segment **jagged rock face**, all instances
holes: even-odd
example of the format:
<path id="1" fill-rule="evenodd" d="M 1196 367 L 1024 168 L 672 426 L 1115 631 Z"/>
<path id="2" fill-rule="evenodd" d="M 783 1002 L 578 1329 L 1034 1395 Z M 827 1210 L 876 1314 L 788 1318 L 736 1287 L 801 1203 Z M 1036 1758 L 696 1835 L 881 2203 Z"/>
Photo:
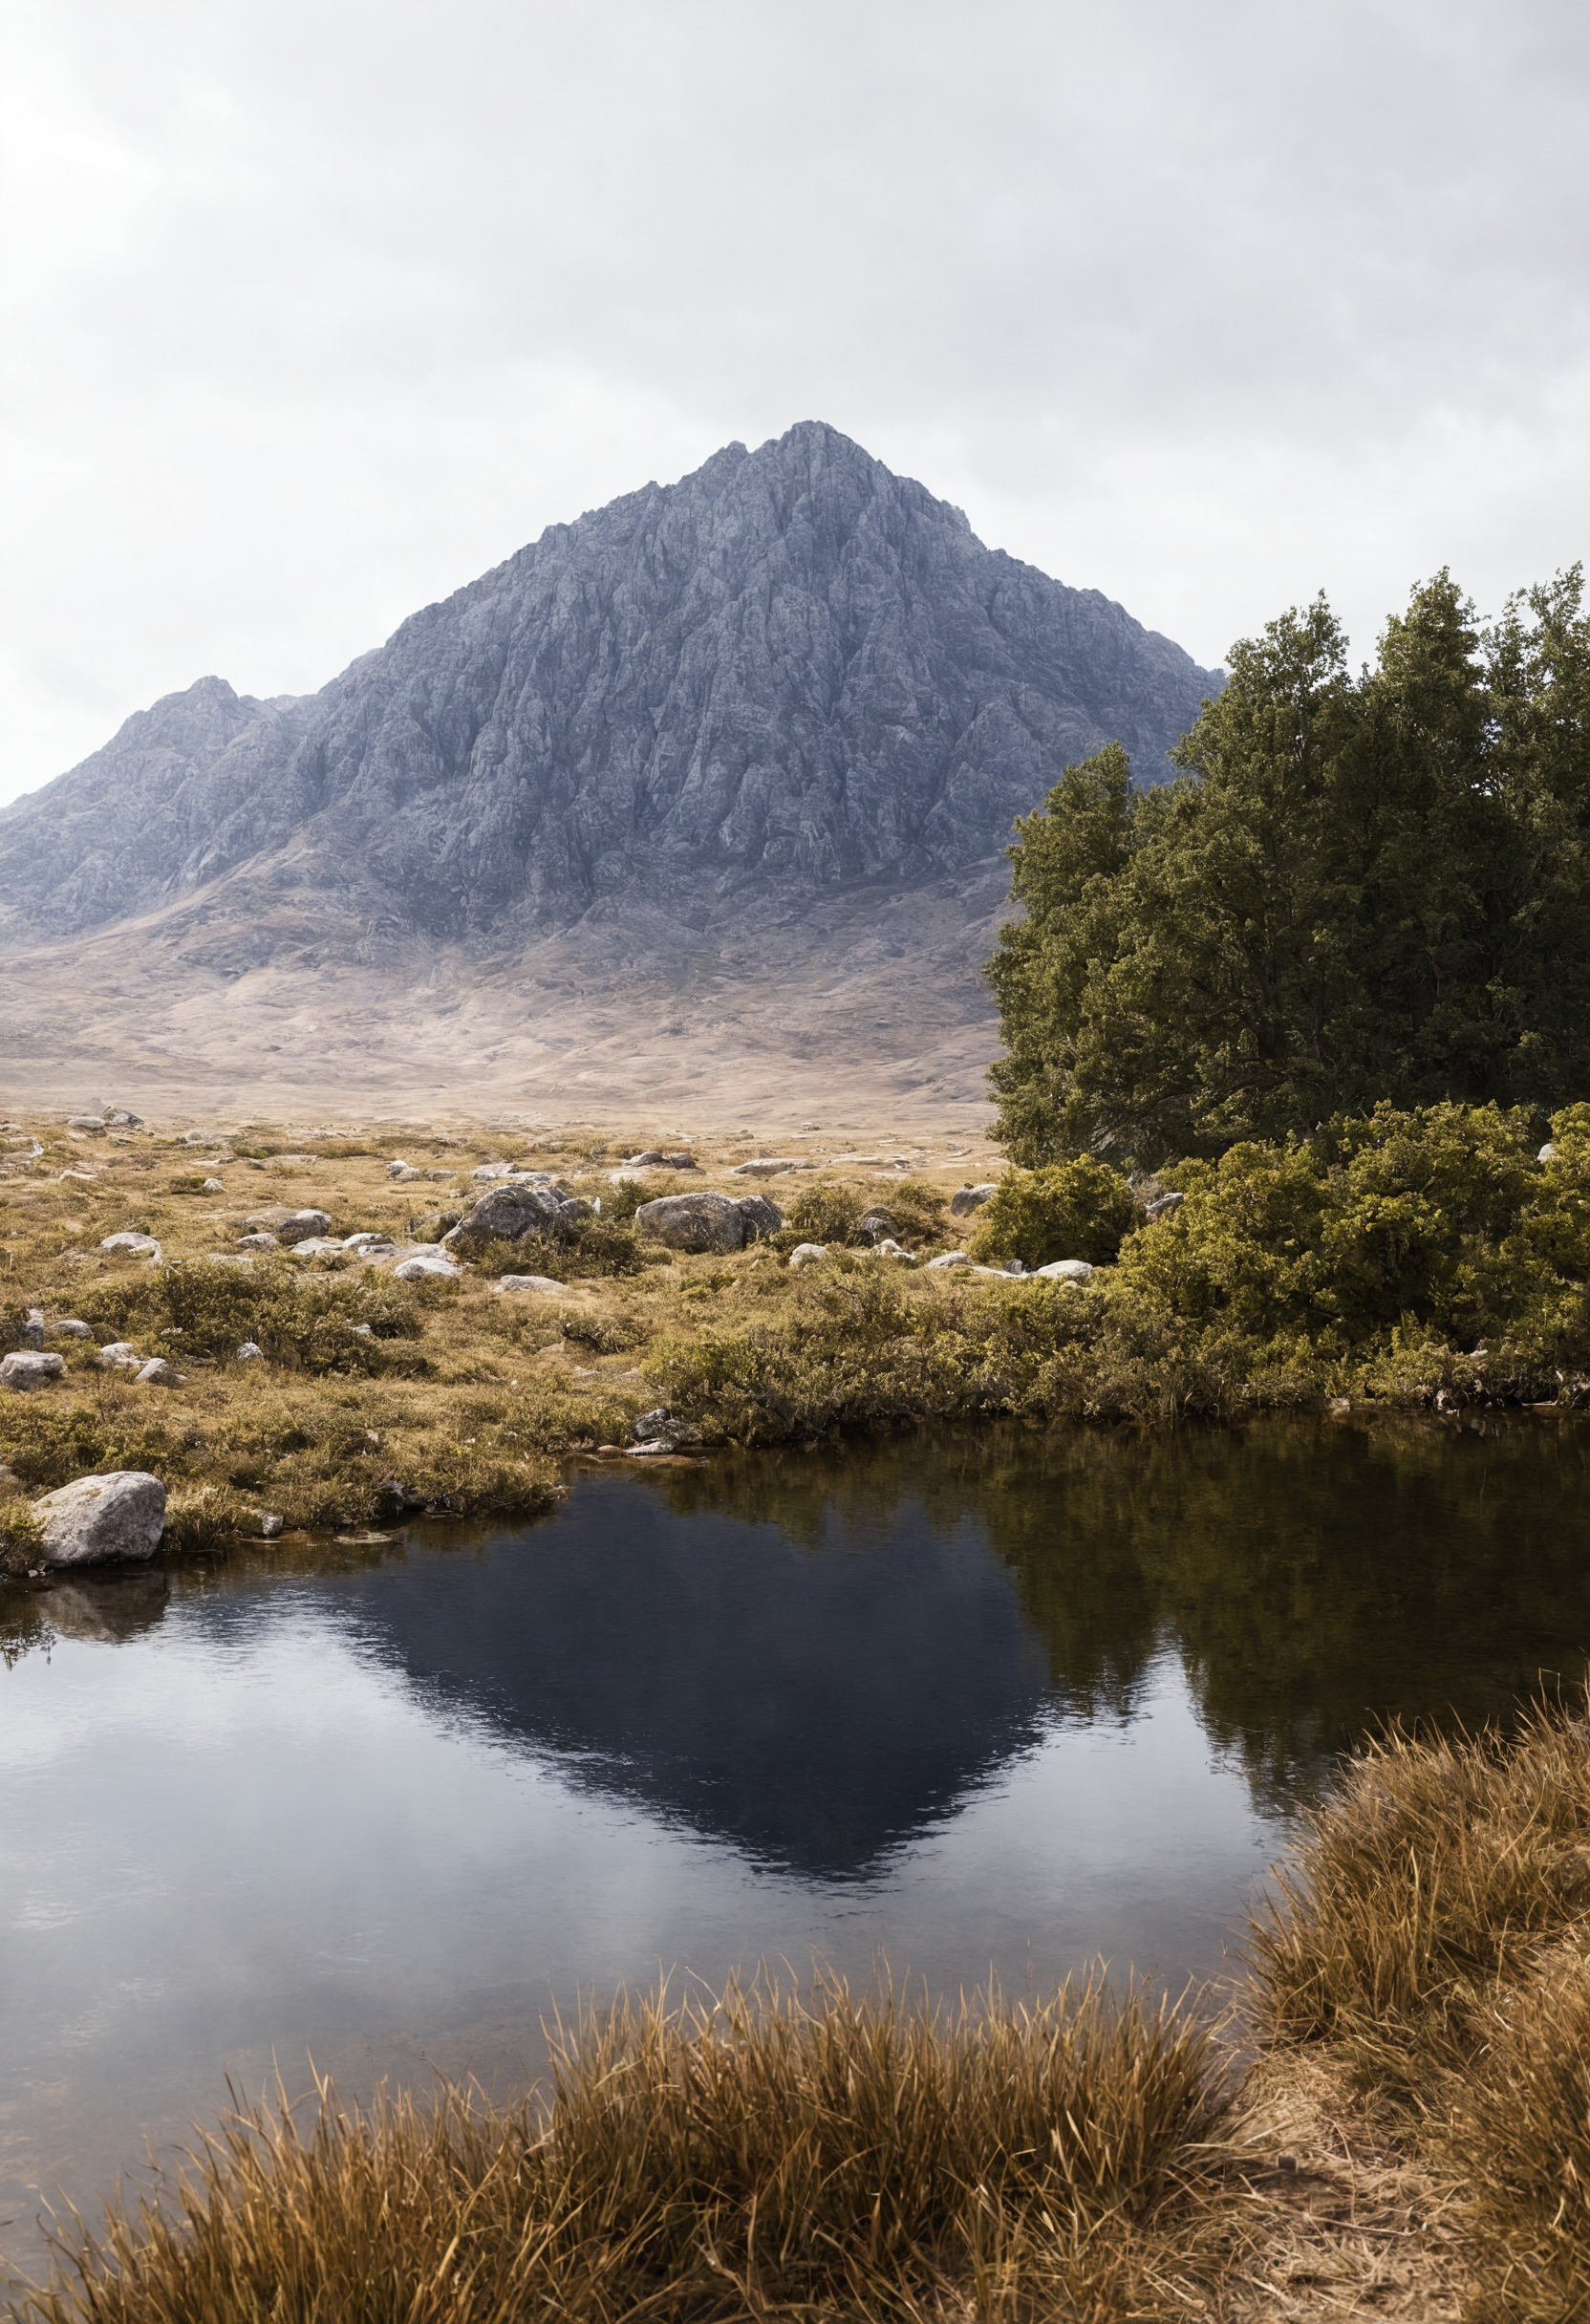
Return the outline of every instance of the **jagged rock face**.
<path id="1" fill-rule="evenodd" d="M 370 923 L 447 938 L 568 925 L 599 900 L 633 893 L 682 915 L 720 915 L 726 901 L 954 875 L 995 854 L 1068 763 L 1114 738 L 1128 745 L 1140 781 L 1163 777 L 1166 752 L 1219 680 L 1097 592 L 1072 590 L 978 542 L 962 516 L 826 426 L 807 422 L 754 453 L 733 444 L 674 487 L 649 486 L 543 538 L 445 602 L 422 611 L 313 698 L 257 702 L 212 678 L 138 716 L 81 767 L 0 815 L 0 903 L 15 928 L 62 936 L 107 925 L 246 867 L 261 893 L 333 892 Z"/>

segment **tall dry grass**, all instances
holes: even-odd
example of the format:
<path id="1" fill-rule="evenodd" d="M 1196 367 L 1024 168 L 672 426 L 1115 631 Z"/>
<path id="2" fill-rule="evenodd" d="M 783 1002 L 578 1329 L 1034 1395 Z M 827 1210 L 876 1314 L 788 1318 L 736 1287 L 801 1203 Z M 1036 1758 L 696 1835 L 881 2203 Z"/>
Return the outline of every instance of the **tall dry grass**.
<path id="1" fill-rule="evenodd" d="M 1513 1732 L 1420 1738 L 1393 1732 L 1348 1770 L 1335 1798 L 1311 1818 L 1250 1933 L 1256 2009 L 1277 2043 L 1324 2042 L 1403 2119 L 1409 2140 L 1456 2171 L 1464 2184 L 1472 2252 L 1472 2324 L 1557 2324 L 1590 2315 L 1590 1726 L 1583 1704 L 1539 1703 Z"/>
<path id="2" fill-rule="evenodd" d="M 1221 2056 L 1208 2022 L 1195 2013 L 1088 1985 L 1030 2008 L 1001 2003 L 937 2015 L 828 1986 L 805 2001 L 765 1984 L 672 2007 L 661 1997 L 587 2016 L 556 2040 L 549 2086 L 541 2104 L 503 2110 L 454 2088 L 428 2108 L 402 2095 L 359 2114 L 326 2090 L 307 2128 L 287 2109 L 245 2114 L 193 2160 L 173 2201 L 110 2214 L 103 2231 L 63 2245 L 54 2281 L 17 2313 L 40 2324 L 295 2324 L 356 2318 L 419 2324 L 505 2324 L 508 2318 L 713 2320 L 758 2316 L 1123 2320 L 1181 2313 L 1214 2247 L 1226 2103 Z"/>

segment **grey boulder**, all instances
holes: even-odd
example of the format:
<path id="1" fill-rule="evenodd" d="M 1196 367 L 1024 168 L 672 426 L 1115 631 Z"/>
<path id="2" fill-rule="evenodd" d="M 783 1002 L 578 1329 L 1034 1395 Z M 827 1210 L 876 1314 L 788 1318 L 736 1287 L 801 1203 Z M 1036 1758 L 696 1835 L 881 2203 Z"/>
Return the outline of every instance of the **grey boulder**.
<path id="1" fill-rule="evenodd" d="M 1074 1258 L 1050 1262 L 1033 1271 L 1035 1278 L 1057 1281 L 1085 1284 L 1093 1280 L 1096 1269 L 1089 1263 Z"/>
<path id="2" fill-rule="evenodd" d="M 996 1185 L 991 1182 L 960 1189 L 952 1196 L 950 1204 L 951 1215 L 958 1217 L 968 1216 L 987 1202 L 997 1191 Z"/>
<path id="3" fill-rule="evenodd" d="M 448 1249 L 467 1248 L 493 1240 L 520 1240 L 533 1237 L 568 1237 L 583 1218 L 591 1215 L 590 1203 L 558 1191 L 555 1185 L 514 1180 L 496 1184 L 476 1201 L 467 1216 L 442 1238 Z"/>
<path id="4" fill-rule="evenodd" d="M 746 1237 L 742 1202 L 718 1193 L 703 1192 L 663 1196 L 640 1205 L 634 1214 L 636 1226 L 673 1249 L 689 1254 L 728 1254 L 742 1248 Z"/>
<path id="5" fill-rule="evenodd" d="M 0 1359 L 0 1385 L 16 1389 L 29 1389 L 43 1386 L 64 1374 L 66 1361 L 58 1354 L 27 1349 L 11 1353 Z"/>
<path id="6" fill-rule="evenodd" d="M 743 1224 L 743 1240 L 749 1242 L 763 1239 L 781 1231 L 784 1224 L 784 1213 L 765 1195 L 749 1195 L 736 1198 L 736 1206 L 740 1211 Z"/>
<path id="7" fill-rule="evenodd" d="M 140 1256 L 157 1262 L 161 1257 L 161 1245 L 158 1239 L 146 1234 L 129 1231 L 119 1231 L 101 1239 L 100 1250 L 112 1255 Z"/>
<path id="8" fill-rule="evenodd" d="M 431 1250 L 418 1253 L 400 1261 L 392 1271 L 394 1280 L 407 1281 L 435 1278 L 448 1280 L 459 1277 L 462 1271 L 459 1263 L 439 1246 Z"/>
<path id="9" fill-rule="evenodd" d="M 32 1502 L 32 1513 L 42 1525 L 40 1562 L 54 1567 L 118 1560 L 138 1561 L 150 1559 L 158 1548 L 165 1518 L 166 1489 L 158 1477 L 143 1472 L 120 1471 L 83 1476 Z"/>

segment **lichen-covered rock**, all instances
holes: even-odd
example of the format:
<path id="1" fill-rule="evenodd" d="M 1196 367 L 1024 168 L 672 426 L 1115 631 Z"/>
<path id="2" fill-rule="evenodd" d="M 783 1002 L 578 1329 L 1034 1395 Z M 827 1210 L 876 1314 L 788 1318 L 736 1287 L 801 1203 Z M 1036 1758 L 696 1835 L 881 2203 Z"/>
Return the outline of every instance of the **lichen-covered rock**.
<path id="1" fill-rule="evenodd" d="M 988 1201 L 997 1191 L 996 1183 L 990 1182 L 959 1189 L 950 1199 L 950 1215 L 958 1217 L 969 1216 Z"/>
<path id="2" fill-rule="evenodd" d="M 743 1223 L 743 1241 L 748 1242 L 764 1239 L 781 1231 L 785 1223 L 784 1213 L 773 1202 L 763 1194 L 738 1197 L 736 1202 Z"/>
<path id="3" fill-rule="evenodd" d="M 100 1562 L 147 1560 L 158 1548 L 165 1518 L 166 1488 L 157 1476 L 139 1471 L 118 1471 L 82 1476 L 34 1501 L 31 1506 L 43 1530 L 37 1560 L 48 1566 L 70 1566 Z"/>
<path id="4" fill-rule="evenodd" d="M 0 1386 L 17 1389 L 28 1389 L 44 1386 L 63 1375 L 66 1367 L 64 1358 L 55 1353 L 26 1349 L 7 1354 L 0 1362 Z"/>
<path id="5" fill-rule="evenodd" d="M 527 1179 L 499 1181 L 476 1201 L 467 1216 L 442 1238 L 447 1248 L 466 1250 L 493 1240 L 521 1240 L 533 1236 L 566 1237 L 571 1233 L 582 1218 L 591 1215 L 591 1203 L 559 1191 L 553 1183 Z"/>
<path id="6" fill-rule="evenodd" d="M 701 1192 L 663 1196 L 637 1207 L 634 1218 L 638 1229 L 681 1253 L 727 1255 L 742 1248 L 747 1235 L 742 1202 L 714 1192 Z"/>

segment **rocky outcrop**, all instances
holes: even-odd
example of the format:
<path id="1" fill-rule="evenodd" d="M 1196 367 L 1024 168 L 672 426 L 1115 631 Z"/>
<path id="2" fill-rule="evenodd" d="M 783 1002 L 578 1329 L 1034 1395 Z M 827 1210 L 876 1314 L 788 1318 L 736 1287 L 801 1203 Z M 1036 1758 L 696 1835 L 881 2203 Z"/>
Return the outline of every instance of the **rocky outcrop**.
<path id="1" fill-rule="evenodd" d="M 142 1561 L 152 1557 L 159 1545 L 165 1518 L 166 1489 L 159 1478 L 147 1473 L 131 1471 L 84 1475 L 32 1502 L 32 1513 L 42 1526 L 41 1543 L 34 1554 L 42 1565 L 66 1566 L 112 1561 Z"/>
<path id="2" fill-rule="evenodd" d="M 677 911 L 692 897 L 763 913 L 769 894 L 794 899 L 858 883 L 935 882 L 999 855 L 1014 815 L 1033 807 L 1067 763 L 1116 738 L 1148 783 L 1217 679 L 1095 591 L 1071 589 L 978 542 L 960 513 L 815 421 L 752 452 L 734 443 L 675 486 L 651 485 L 543 537 L 443 603 L 426 608 L 312 699 L 254 700 L 214 676 L 138 715 L 92 760 L 0 814 L 0 915 L 18 935 L 60 938 L 206 892 L 204 958 L 229 975 L 265 958 L 281 939 L 283 898 L 298 897 L 307 922 L 450 939 L 567 926 L 605 900 Z"/>
<path id="3" fill-rule="evenodd" d="M 591 1213 L 591 1203 L 559 1191 L 551 1182 L 509 1181 L 497 1183 L 474 1204 L 467 1216 L 442 1238 L 447 1248 L 466 1251 L 493 1240 L 518 1241 L 531 1236 L 565 1237 Z"/>

